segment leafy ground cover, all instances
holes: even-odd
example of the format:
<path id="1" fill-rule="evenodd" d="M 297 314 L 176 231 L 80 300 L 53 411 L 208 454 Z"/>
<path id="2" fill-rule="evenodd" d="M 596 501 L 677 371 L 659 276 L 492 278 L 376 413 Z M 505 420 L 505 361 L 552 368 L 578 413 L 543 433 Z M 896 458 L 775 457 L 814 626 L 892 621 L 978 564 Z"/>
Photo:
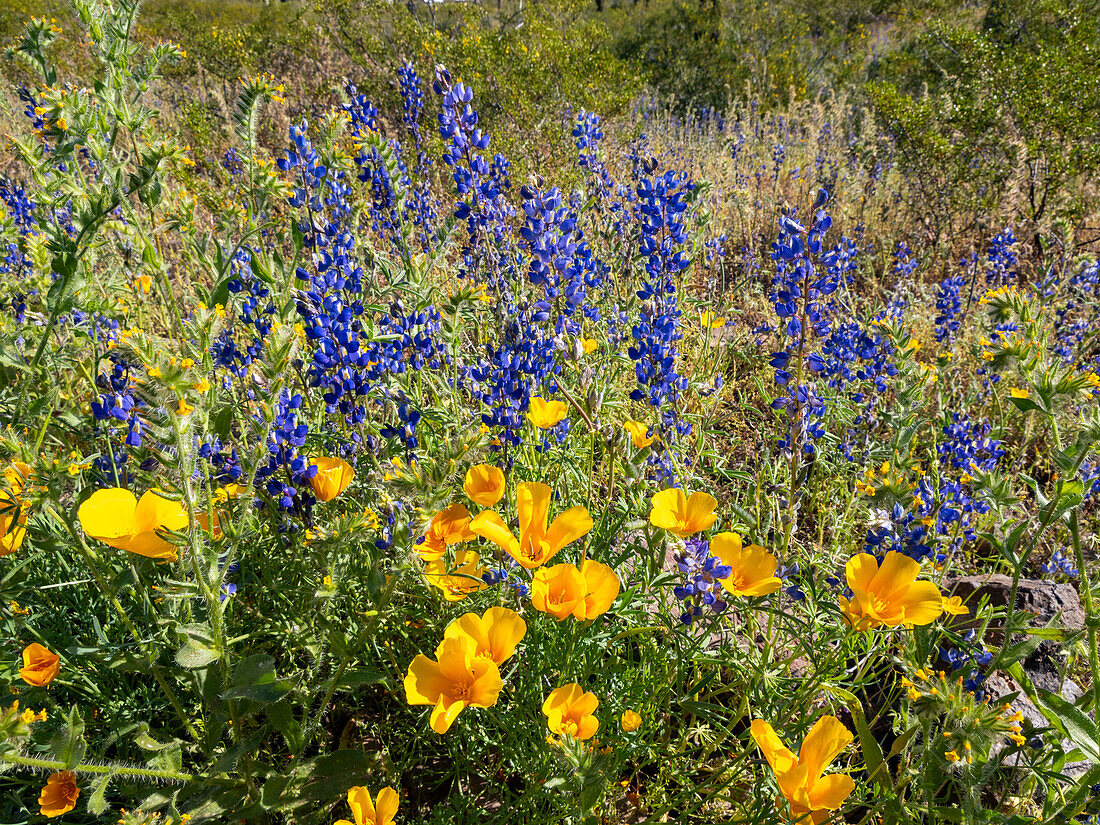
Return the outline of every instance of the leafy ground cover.
<path id="1" fill-rule="evenodd" d="M 297 101 L 271 73 L 226 82 L 227 146 L 212 155 L 179 140 L 196 122 L 178 107 L 186 44 L 146 41 L 135 4 L 76 0 L 82 58 L 60 64 L 57 20 L 32 19 L 9 53 L 35 80 L 12 86 L 18 104 L 0 189 L 3 283 L 0 287 L 0 597 L 1 603 L 0 808 L 4 821 L 469 823 L 1086 822 L 1100 810 L 1095 496 L 1100 492 L 1097 259 L 1089 250 L 1091 154 L 1042 173 L 1037 162 L 1066 146 L 1013 136 L 1010 150 L 953 154 L 900 84 L 876 86 L 880 117 L 854 95 L 686 109 L 632 87 L 609 118 L 578 104 L 529 135 L 510 133 L 500 110 L 490 119 L 526 157 L 521 176 L 486 125 L 479 83 L 444 66 L 393 65 L 391 104 L 349 82 L 335 85 L 331 107 Z M 965 163 L 988 185 L 953 198 L 932 183 L 956 180 Z M 490 101 L 531 93 L 510 75 Z M 1030 198 L 1007 169 L 1032 169 Z M 995 120 L 973 84 L 965 102 Z M 504 45 L 480 40 L 472 53 L 492 58 Z"/>

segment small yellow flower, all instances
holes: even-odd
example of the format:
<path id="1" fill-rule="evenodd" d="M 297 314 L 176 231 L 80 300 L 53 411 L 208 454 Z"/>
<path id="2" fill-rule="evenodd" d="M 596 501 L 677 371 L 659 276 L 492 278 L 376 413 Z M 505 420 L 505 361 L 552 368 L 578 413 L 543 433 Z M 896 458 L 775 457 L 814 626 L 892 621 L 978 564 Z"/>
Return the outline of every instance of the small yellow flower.
<path id="1" fill-rule="evenodd" d="M 582 348 L 585 355 L 589 354 L 597 348 L 598 343 L 595 339 L 585 338 L 582 341 Z"/>
<path id="2" fill-rule="evenodd" d="M 971 611 L 962 604 L 962 599 L 959 595 L 943 598 L 943 611 L 951 615 L 968 615 Z"/>
<path id="3" fill-rule="evenodd" d="M 205 393 L 209 391 L 211 385 L 209 383 L 204 377 L 201 381 L 192 385 L 193 389 L 200 393 Z"/>
<path id="4" fill-rule="evenodd" d="M 188 524 L 187 514 L 180 502 L 167 499 L 152 491 L 145 492 L 139 501 L 131 491 L 121 488 L 104 488 L 93 493 L 78 509 L 78 518 L 86 534 L 110 546 L 155 559 L 174 561 L 177 557 L 177 548 L 160 536 L 164 530 L 183 530 Z"/>
<path id="5" fill-rule="evenodd" d="M 832 716 L 824 716 L 817 722 L 806 736 L 797 756 L 783 744 L 770 724 L 762 719 L 752 720 L 751 736 L 760 748 L 773 771 L 782 796 L 788 803 L 792 821 L 802 823 L 823 822 L 830 817 L 828 812 L 838 810 L 856 787 L 851 777 L 841 774 L 823 775 L 823 770 L 844 750 L 854 737 L 838 719 Z"/>
<path id="6" fill-rule="evenodd" d="M 777 567 L 777 558 L 763 548 L 754 544 L 744 545 L 739 534 L 731 532 L 721 532 L 711 539 L 711 553 L 720 560 L 722 565 L 731 567 L 730 575 L 718 581 L 730 595 L 736 597 L 754 597 L 773 593 L 781 587 L 782 582 L 775 574 Z"/>
<path id="7" fill-rule="evenodd" d="M 520 615 L 510 608 L 500 607 L 491 607 L 482 616 L 469 612 L 451 622 L 445 630 L 444 638 L 460 638 L 469 640 L 473 644 L 476 657 L 486 657 L 499 665 L 512 656 L 517 646 L 526 634 L 526 624 Z"/>
<path id="8" fill-rule="evenodd" d="M 162 372 L 159 368 L 154 366 L 149 368 L 147 372 L 148 377 L 153 378 L 158 378 L 162 377 Z"/>
<path id="9" fill-rule="evenodd" d="M 954 763 L 960 761 L 960 758 L 958 754 L 955 750 L 945 752 L 945 757 L 949 763 Z"/>
<path id="10" fill-rule="evenodd" d="M 642 719 L 640 715 L 631 709 L 623 710 L 620 721 L 621 726 L 624 732 L 630 733 L 638 729 L 642 723 Z"/>
<path id="11" fill-rule="evenodd" d="M 894 550 L 886 554 L 881 566 L 873 555 L 862 553 L 856 554 L 846 565 L 847 583 L 853 594 L 851 599 L 840 596 L 842 611 L 849 625 L 859 630 L 868 630 L 878 627 L 896 627 L 900 625 L 926 625 L 936 620 L 943 613 L 944 601 L 939 589 L 933 582 L 915 581 L 920 571 L 920 563 Z"/>
<path id="12" fill-rule="evenodd" d="M 188 403 L 184 398 L 179 398 L 177 409 L 176 411 L 178 415 L 183 416 L 188 415 L 194 411 L 194 407 Z"/>
<path id="13" fill-rule="evenodd" d="M 184 358 L 180 363 L 180 367 L 183 369 L 188 369 L 193 366 L 194 366 L 195 362 L 192 358 Z"/>
<path id="14" fill-rule="evenodd" d="M 477 655 L 477 648 L 473 640 L 463 637 L 444 638 L 436 652 L 437 661 L 433 661 L 422 654 L 418 654 L 410 665 L 404 683 L 407 704 L 424 704 L 433 705 L 430 721 L 432 729 L 441 735 L 447 732 L 461 711 L 468 706 L 487 707 L 495 705 L 503 685 L 497 664 L 489 657 Z"/>
<path id="15" fill-rule="evenodd" d="M 454 565 L 449 568 L 445 559 L 440 559 L 426 563 L 423 575 L 429 584 L 441 590 L 445 599 L 449 601 L 459 601 L 489 586 L 481 578 L 487 572 L 485 566 L 481 564 L 480 556 L 476 551 L 466 550 L 455 551 Z"/>
<path id="16" fill-rule="evenodd" d="M 540 568 L 534 575 L 531 587 L 532 604 L 538 610 L 554 616 L 559 622 L 571 615 L 579 621 L 592 620 L 606 612 L 617 597 L 621 588 L 621 583 L 617 575 L 610 567 L 587 558 L 579 567 L 566 563 Z"/>
<path id="17" fill-rule="evenodd" d="M 1010 389 L 1010 395 L 1012 398 L 1023 399 L 1027 399 L 1029 396 L 1029 390 L 1026 388 L 1018 388 L 1014 387 Z"/>
<path id="18" fill-rule="evenodd" d="M 527 569 L 534 569 L 545 563 L 566 546 L 588 534 L 593 526 L 593 520 L 584 506 L 575 506 L 560 514 L 548 525 L 549 507 L 552 494 L 551 487 L 537 482 L 522 482 L 516 488 L 516 504 L 519 521 L 519 537 L 515 537 L 496 511 L 487 510 L 478 514 L 470 523 L 470 530 L 501 548 Z"/>
<path id="19" fill-rule="evenodd" d="M 472 515 L 463 503 L 456 503 L 437 513 L 431 519 L 423 541 L 413 547 L 416 552 L 424 561 L 434 561 L 442 557 L 449 546 L 470 541 L 477 537 L 469 528 Z"/>
<path id="20" fill-rule="evenodd" d="M 494 507 L 504 495 L 505 489 L 505 477 L 502 469 L 486 464 L 482 464 L 469 468 L 465 475 L 463 487 L 464 491 L 471 501 L 483 507 Z"/>
<path id="21" fill-rule="evenodd" d="M 60 657 L 38 643 L 33 643 L 24 648 L 22 655 L 23 666 L 19 672 L 23 681 L 32 686 L 41 687 L 49 685 L 57 676 L 60 670 Z"/>

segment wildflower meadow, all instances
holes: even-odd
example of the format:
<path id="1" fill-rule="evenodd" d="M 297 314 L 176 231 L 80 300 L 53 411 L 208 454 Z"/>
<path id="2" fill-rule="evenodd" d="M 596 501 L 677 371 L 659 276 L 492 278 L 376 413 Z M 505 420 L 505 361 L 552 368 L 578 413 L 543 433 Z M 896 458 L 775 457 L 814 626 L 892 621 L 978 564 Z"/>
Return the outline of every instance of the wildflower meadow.
<path id="1" fill-rule="evenodd" d="M 0 822 L 325 824 L 912 823 L 1094 823 L 1100 820 L 1100 563 L 1100 19 L 1081 4 L 1023 0 L 957 8 L 886 6 L 824 24 L 797 2 L 735 12 L 719 4 L 431 3 L 138 4 L 135 0 L 73 0 L 52 17 L 5 0 L 0 223 Z"/>

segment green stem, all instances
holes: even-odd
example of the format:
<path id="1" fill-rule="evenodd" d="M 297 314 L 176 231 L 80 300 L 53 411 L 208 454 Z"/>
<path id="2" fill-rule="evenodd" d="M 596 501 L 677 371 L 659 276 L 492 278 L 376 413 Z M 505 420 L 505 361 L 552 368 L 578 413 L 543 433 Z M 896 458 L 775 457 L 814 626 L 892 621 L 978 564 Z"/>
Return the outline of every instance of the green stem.
<path id="1" fill-rule="evenodd" d="M 177 771 L 151 769 L 113 764 L 106 765 L 83 763 L 71 766 L 64 762 L 24 756 L 9 752 L 0 754 L 0 762 L 25 766 L 42 770 L 59 771 L 69 770 L 80 774 L 107 775 L 151 779 L 164 781 L 187 782 L 199 780 L 204 783 L 231 786 L 238 785 L 235 781 L 212 776 L 193 774 Z"/>
<path id="2" fill-rule="evenodd" d="M 172 706 L 188 733 L 196 742 L 201 741 L 200 735 L 193 725 L 179 700 L 155 664 L 156 656 L 154 652 L 145 642 L 122 605 L 112 584 L 104 577 L 96 564 L 95 560 L 71 524 L 50 508 L 47 511 L 65 525 L 73 539 L 74 545 L 83 557 L 84 562 L 100 589 L 107 597 L 139 648 L 145 656 L 151 672 L 163 694 Z"/>
<path id="3" fill-rule="evenodd" d="M 1070 528 L 1075 562 L 1080 575 L 1080 588 L 1086 612 L 1086 623 L 1090 666 L 1092 678 L 1092 697 L 1094 718 L 1100 721 L 1100 654 L 1098 656 L 1097 619 L 1091 584 L 1087 573 L 1086 564 L 1081 544 L 1077 510 L 1073 509 L 1070 513 Z"/>

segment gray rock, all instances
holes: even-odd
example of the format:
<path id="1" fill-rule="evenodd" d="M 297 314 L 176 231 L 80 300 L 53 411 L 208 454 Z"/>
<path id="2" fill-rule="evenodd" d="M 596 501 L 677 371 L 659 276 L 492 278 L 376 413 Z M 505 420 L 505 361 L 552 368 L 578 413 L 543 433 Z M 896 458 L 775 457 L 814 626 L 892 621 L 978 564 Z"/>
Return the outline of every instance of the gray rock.
<path id="1" fill-rule="evenodd" d="M 1085 622 L 1085 612 L 1074 585 L 1033 579 L 1021 579 L 1018 585 L 1015 608 L 1033 614 L 1032 626 L 1039 627 L 1049 625 L 1071 632 L 1083 630 Z M 968 576 L 949 579 L 943 583 L 950 594 L 962 597 L 963 603 L 971 608 L 971 617 L 981 602 L 986 600 L 994 607 L 1007 608 L 1012 586 L 1012 578 L 1001 573 L 981 576 Z M 1062 666 L 1062 644 L 1052 640 L 1043 641 L 1020 665 L 1036 687 L 1058 693 L 1063 687 Z M 1003 643 L 1002 629 L 992 626 L 986 632 L 986 640 L 994 645 Z M 978 625 L 974 620 L 961 616 L 955 627 L 964 627 Z"/>
<path id="2" fill-rule="evenodd" d="M 989 675 L 983 686 L 995 706 L 1003 703 L 1004 698 L 1013 694 L 1019 694 L 1008 703 L 1010 714 L 1017 712 L 1035 728 L 1040 729 L 1048 727 L 1049 723 L 1035 704 L 1029 700 L 1018 683 L 1006 674 L 998 672 Z M 1067 701 L 1074 702 L 1083 695 L 1082 689 L 1070 679 L 1064 679 L 1057 692 Z M 1062 771 L 1072 778 L 1077 778 L 1091 767 L 1091 763 L 1086 760 L 1067 764 Z M 1020 764 L 1019 758 L 1015 753 L 1007 757 L 1003 764 L 1014 767 Z M 1005 746 L 1004 740 L 993 743 L 992 753 L 1000 752 Z M 1074 745 L 1068 740 L 1063 740 L 1060 745 L 1066 752 L 1073 751 Z"/>
<path id="3" fill-rule="evenodd" d="M 1072 630 L 1083 629 L 1085 621 L 1085 612 L 1075 587 L 1067 583 L 1059 583 L 1033 579 L 1021 579 L 1017 588 L 1016 608 L 1034 614 L 1037 625 L 1043 625 L 1058 617 L 1058 626 Z M 1002 574 L 990 574 L 982 576 L 969 576 L 947 579 L 944 583 L 952 595 L 961 596 L 964 603 L 973 608 L 987 596 L 993 606 L 1006 607 L 1011 592 L 1012 578 Z"/>

